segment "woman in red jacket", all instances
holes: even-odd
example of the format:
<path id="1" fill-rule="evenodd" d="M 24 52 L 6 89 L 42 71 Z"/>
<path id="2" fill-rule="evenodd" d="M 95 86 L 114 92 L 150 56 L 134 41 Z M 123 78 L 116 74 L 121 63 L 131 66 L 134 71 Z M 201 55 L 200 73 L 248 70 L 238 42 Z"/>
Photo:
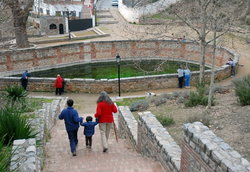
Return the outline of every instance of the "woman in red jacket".
<path id="1" fill-rule="evenodd" d="M 54 85 L 56 89 L 56 93 L 55 91 L 56 95 L 58 94 L 61 95 L 62 91 L 63 84 L 63 80 L 60 76 L 59 74 L 58 74 L 54 84 Z"/>
<path id="2" fill-rule="evenodd" d="M 97 101 L 97 105 L 96 112 L 94 116 L 99 119 L 99 126 L 101 137 L 102 144 L 103 148 L 103 152 L 107 152 L 108 148 L 108 140 L 110 131 L 112 124 L 114 121 L 113 117 L 113 113 L 117 113 L 117 109 L 115 105 L 108 95 L 105 91 L 102 91 Z"/>

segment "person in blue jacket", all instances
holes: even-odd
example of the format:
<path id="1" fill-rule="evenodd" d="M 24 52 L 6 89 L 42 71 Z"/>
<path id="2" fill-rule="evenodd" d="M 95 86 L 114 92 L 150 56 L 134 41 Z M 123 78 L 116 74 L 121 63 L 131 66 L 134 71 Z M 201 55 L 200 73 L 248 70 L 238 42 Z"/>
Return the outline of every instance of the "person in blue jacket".
<path id="1" fill-rule="evenodd" d="M 83 118 L 78 116 L 78 112 L 73 108 L 74 101 L 72 99 L 68 99 L 67 102 L 68 107 L 62 111 L 60 115 L 59 114 L 59 119 L 62 120 L 64 119 L 65 125 L 69 140 L 70 144 L 71 151 L 73 156 L 76 156 L 76 147 L 78 143 L 78 139 L 77 134 L 79 126 L 79 123 L 82 123 L 83 119 Z"/>
<path id="2" fill-rule="evenodd" d="M 85 137 L 86 145 L 87 148 L 91 148 L 92 144 L 92 136 L 94 135 L 95 131 L 95 127 L 98 123 L 98 119 L 96 117 L 96 122 L 92 122 L 93 118 L 91 116 L 87 116 L 86 118 L 86 122 L 82 123 L 79 124 L 82 126 L 84 126 L 84 133 Z"/>
<path id="3" fill-rule="evenodd" d="M 27 69 L 22 75 L 20 81 L 21 79 L 21 84 L 24 90 L 27 90 L 28 80 L 29 77 L 31 77 L 30 72 L 29 74 Z"/>

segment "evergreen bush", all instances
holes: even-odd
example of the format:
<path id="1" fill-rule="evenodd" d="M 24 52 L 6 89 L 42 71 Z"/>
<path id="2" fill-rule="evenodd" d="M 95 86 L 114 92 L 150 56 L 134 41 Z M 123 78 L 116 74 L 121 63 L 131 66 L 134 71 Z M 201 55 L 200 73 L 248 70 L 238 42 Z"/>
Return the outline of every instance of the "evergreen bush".
<path id="1" fill-rule="evenodd" d="M 175 124 L 175 122 L 173 118 L 171 117 L 166 116 L 162 115 L 157 115 L 156 117 L 160 123 L 164 126 L 168 126 L 174 124 Z"/>
<path id="2" fill-rule="evenodd" d="M 186 107 L 192 107 L 197 105 L 201 105 L 206 106 L 208 105 L 208 96 L 206 94 L 207 87 L 206 86 L 204 83 L 200 83 L 202 84 L 198 84 L 196 85 L 197 91 L 195 92 L 191 91 L 188 99 L 184 103 Z M 214 100 L 212 96 L 212 105 L 214 105 Z"/>
<path id="3" fill-rule="evenodd" d="M 0 138 L 2 138 L 4 137 L 3 143 L 6 145 L 13 142 L 13 140 L 18 139 L 23 139 L 34 138 L 36 135 L 35 129 L 32 128 L 27 118 L 25 118 L 21 116 L 19 111 L 13 108 L 8 107 L 0 109 Z"/>
<path id="4" fill-rule="evenodd" d="M 10 163 L 11 153 L 11 148 L 9 144 L 8 143 L 6 147 L 3 142 L 4 142 L 4 138 L 5 137 L 1 138 L 0 143 L 0 156 L 1 154 L 0 159 L 0 171 L 2 172 L 7 171 L 8 167 Z"/>
<path id="5" fill-rule="evenodd" d="M 236 95 L 238 98 L 239 102 L 242 106 L 249 105 L 250 105 L 250 75 L 247 76 L 241 79 L 235 80 L 234 79 L 233 83 L 235 87 L 235 91 Z"/>
<path id="6" fill-rule="evenodd" d="M 4 89 L 5 93 L 4 91 L 4 96 L 7 100 L 7 105 L 10 105 L 12 107 L 16 106 L 17 108 L 17 106 L 22 108 L 23 104 L 24 106 L 25 98 L 26 98 L 28 94 L 26 90 L 25 91 L 22 87 L 15 85 L 11 85 L 13 86 L 9 86 Z"/>

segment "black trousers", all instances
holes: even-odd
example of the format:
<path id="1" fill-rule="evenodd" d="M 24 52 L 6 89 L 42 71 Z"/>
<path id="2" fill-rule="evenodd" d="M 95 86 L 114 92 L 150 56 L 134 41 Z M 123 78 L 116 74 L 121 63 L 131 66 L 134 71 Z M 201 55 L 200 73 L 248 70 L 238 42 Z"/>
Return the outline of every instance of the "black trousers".
<path id="1" fill-rule="evenodd" d="M 24 89 L 25 90 L 26 90 L 28 83 L 28 79 L 21 79 L 21 84 Z"/>
<path id="2" fill-rule="evenodd" d="M 178 84 L 179 88 L 183 88 L 184 78 L 185 77 L 178 77 Z"/>
<path id="3" fill-rule="evenodd" d="M 91 148 L 92 144 L 92 136 L 85 136 L 86 146 L 90 146 Z"/>
<path id="4" fill-rule="evenodd" d="M 62 93 L 62 88 L 56 88 L 56 95 L 59 95 L 57 94 L 61 95 Z"/>

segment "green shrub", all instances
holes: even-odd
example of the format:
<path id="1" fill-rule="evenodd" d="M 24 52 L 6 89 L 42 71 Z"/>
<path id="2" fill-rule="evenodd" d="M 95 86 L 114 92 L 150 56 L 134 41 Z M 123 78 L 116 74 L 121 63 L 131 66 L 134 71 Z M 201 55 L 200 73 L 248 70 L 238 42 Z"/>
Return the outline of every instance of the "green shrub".
<path id="1" fill-rule="evenodd" d="M 189 98 L 184 103 L 186 107 L 192 107 L 197 105 L 201 105 L 206 106 L 208 105 L 208 96 L 206 94 L 207 87 L 206 86 L 204 83 L 200 83 L 202 84 L 198 84 L 196 85 L 197 91 L 195 92 L 191 91 L 189 95 Z M 214 99 L 212 96 L 212 105 L 214 105 Z"/>
<path id="2" fill-rule="evenodd" d="M 160 115 L 156 116 L 156 117 L 163 126 L 168 126 L 174 124 L 175 124 L 175 122 L 173 118 L 171 117 L 166 116 L 162 115 Z"/>
<path id="3" fill-rule="evenodd" d="M 6 147 L 3 142 L 4 142 L 3 138 L 5 137 L 1 138 L 0 143 L 0 156 L 1 154 L 0 159 L 0 171 L 2 172 L 7 171 L 7 169 L 10 163 L 11 153 L 11 146 L 10 148 L 9 143 Z"/>
<path id="4" fill-rule="evenodd" d="M 146 109 L 150 106 L 149 105 L 148 101 L 144 99 L 145 100 L 138 100 L 134 102 L 129 106 L 131 107 L 129 107 L 131 112 L 136 111 L 143 111 L 148 110 Z"/>
<path id="5" fill-rule="evenodd" d="M 12 143 L 14 139 L 23 139 L 34 138 L 36 135 L 35 131 L 31 126 L 27 118 L 22 117 L 20 114 L 20 112 L 12 108 L 8 108 L 8 107 L 0 110 L 0 138 L 3 138 L 4 136 L 4 144 Z"/>
<path id="6" fill-rule="evenodd" d="M 141 100 L 145 100 L 145 97 L 138 97 L 134 98 L 125 98 L 121 100 L 123 101 L 118 101 L 116 102 L 118 106 L 129 106 L 136 101 Z"/>
<path id="7" fill-rule="evenodd" d="M 235 87 L 235 91 L 237 97 L 238 95 L 238 99 L 240 103 L 242 106 L 249 105 L 250 105 L 250 75 L 248 76 L 247 76 L 241 79 L 235 80 L 234 79 L 233 83 Z"/>
<path id="8" fill-rule="evenodd" d="M 208 97 L 204 95 L 200 95 L 199 93 L 195 92 L 190 92 L 190 95 L 188 100 L 184 103 L 186 107 L 192 107 L 198 105 L 202 105 L 206 106 L 208 103 Z"/>
<path id="9" fill-rule="evenodd" d="M 17 107 L 19 103 L 22 106 L 23 105 L 28 94 L 26 90 L 25 91 L 22 87 L 15 85 L 12 86 L 9 86 L 4 89 L 4 95 L 7 100 L 7 105 L 10 105 L 12 107 L 15 105 Z"/>

